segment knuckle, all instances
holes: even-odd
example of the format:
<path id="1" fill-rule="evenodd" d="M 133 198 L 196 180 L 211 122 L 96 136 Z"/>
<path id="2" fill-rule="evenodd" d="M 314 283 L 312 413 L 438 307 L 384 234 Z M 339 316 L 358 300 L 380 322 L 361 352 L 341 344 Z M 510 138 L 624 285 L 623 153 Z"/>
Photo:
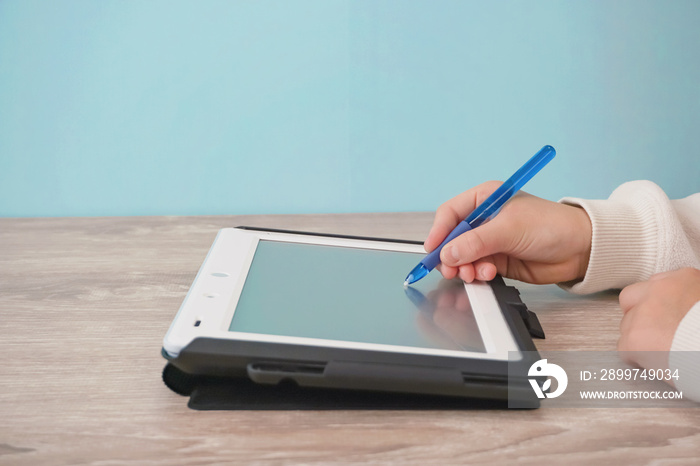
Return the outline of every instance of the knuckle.
<path id="1" fill-rule="evenodd" d="M 630 291 L 629 287 L 624 287 L 621 291 L 619 295 L 619 303 L 622 310 L 625 310 L 629 308 L 629 301 Z"/>
<path id="2" fill-rule="evenodd" d="M 453 219 L 456 217 L 456 213 L 449 200 L 439 206 L 436 210 L 436 214 L 435 219 L 436 222 L 445 222 Z"/>

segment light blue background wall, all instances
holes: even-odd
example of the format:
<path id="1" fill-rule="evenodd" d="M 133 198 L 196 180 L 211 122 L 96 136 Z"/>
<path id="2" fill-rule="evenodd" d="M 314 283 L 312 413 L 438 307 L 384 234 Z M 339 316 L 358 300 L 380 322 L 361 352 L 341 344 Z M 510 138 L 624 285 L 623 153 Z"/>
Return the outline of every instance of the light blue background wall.
<path id="1" fill-rule="evenodd" d="M 625 180 L 645 178 L 658 182 L 673 198 L 700 191 L 700 2 L 694 1 L 312 1 L 4 1 L 0 1 L 0 216 L 16 216 L 290 213 L 432 210 L 448 198 L 487 179 L 504 179 L 545 143 L 557 147 L 558 157 L 527 187 L 530 192 L 553 199 L 566 195 L 603 197 Z"/>

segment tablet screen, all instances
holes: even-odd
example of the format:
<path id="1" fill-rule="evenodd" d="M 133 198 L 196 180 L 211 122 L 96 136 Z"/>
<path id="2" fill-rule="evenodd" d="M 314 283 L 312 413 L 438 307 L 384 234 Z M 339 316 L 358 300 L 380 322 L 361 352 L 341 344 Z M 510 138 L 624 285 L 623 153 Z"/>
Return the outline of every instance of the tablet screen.
<path id="1" fill-rule="evenodd" d="M 231 331 L 424 348 L 486 352 L 486 347 L 462 280 L 444 280 L 437 271 L 406 289 L 403 285 L 404 278 L 423 256 L 413 253 L 260 240 L 229 327 Z"/>

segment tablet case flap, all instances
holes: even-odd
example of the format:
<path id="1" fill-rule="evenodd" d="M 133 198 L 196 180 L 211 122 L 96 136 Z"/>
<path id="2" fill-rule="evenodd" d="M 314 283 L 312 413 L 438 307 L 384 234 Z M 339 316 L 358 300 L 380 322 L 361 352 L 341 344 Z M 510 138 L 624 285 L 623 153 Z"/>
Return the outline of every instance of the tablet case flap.
<path id="1" fill-rule="evenodd" d="M 501 401 L 468 398 L 365 391 L 359 390 L 300 387 L 293 383 L 282 382 L 278 385 L 258 384 L 247 378 L 198 376 L 189 375 L 168 363 L 163 370 L 163 381 L 172 390 L 181 395 L 190 397 L 188 407 L 197 410 L 407 410 L 503 409 L 508 406 L 506 400 Z"/>

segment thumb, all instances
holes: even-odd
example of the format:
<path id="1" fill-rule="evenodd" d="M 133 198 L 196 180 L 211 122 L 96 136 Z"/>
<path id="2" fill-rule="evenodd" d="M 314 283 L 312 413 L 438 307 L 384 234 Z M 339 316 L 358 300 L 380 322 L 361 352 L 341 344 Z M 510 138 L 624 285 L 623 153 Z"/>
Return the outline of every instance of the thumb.
<path id="1" fill-rule="evenodd" d="M 512 229 L 506 229 L 501 226 L 495 221 L 490 221 L 473 230 L 468 231 L 453 240 L 445 246 L 441 252 L 441 262 L 446 265 L 454 267 L 465 264 L 471 263 L 477 260 L 494 254 L 508 252 L 506 248 L 509 243 L 511 245 Z"/>

